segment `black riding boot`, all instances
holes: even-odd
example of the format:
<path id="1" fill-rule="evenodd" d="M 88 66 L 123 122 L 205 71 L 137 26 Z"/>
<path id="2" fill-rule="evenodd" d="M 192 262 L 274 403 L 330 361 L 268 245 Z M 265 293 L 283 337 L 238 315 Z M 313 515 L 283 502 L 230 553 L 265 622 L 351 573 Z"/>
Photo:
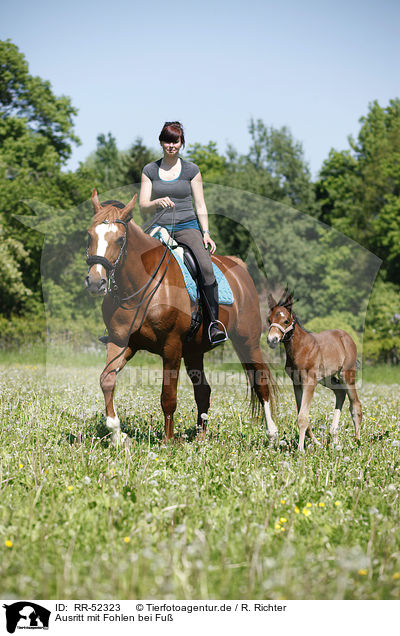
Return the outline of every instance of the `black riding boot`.
<path id="1" fill-rule="evenodd" d="M 210 324 L 208 329 L 209 339 L 212 344 L 219 344 L 227 340 L 228 337 L 224 326 L 218 319 L 218 311 L 219 307 L 218 300 L 218 286 L 216 281 L 210 285 L 204 285 L 202 288 L 202 297 L 209 316 Z"/>

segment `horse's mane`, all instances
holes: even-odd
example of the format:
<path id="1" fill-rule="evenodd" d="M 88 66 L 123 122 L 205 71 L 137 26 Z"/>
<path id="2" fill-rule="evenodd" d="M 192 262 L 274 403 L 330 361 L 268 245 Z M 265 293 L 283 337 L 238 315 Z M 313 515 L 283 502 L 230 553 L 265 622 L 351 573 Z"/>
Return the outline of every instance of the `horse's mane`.
<path id="1" fill-rule="evenodd" d="M 101 203 L 102 207 L 102 210 L 96 214 L 93 219 L 93 224 L 97 225 L 107 220 L 111 223 L 115 222 L 116 220 L 120 220 L 122 216 L 122 212 L 125 208 L 125 204 L 119 201 L 115 200 L 108 200 Z"/>

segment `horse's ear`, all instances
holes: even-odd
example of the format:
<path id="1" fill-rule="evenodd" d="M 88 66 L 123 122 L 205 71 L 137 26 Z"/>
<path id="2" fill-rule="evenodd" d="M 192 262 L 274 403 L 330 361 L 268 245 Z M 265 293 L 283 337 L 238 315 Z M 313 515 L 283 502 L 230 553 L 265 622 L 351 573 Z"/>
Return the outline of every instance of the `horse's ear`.
<path id="1" fill-rule="evenodd" d="M 100 203 L 96 189 L 94 188 L 92 192 L 92 196 L 91 198 L 92 202 L 95 212 L 95 214 L 98 214 L 102 209 L 101 203 Z"/>
<path id="2" fill-rule="evenodd" d="M 270 310 L 272 310 L 277 304 L 277 303 L 273 297 L 271 293 L 269 293 L 267 299 Z"/>
<path id="3" fill-rule="evenodd" d="M 284 305 L 291 313 L 293 305 L 294 301 L 293 294 L 291 293 L 289 293 L 286 298 L 285 303 L 284 301 Z"/>
<path id="4" fill-rule="evenodd" d="M 122 213 L 122 217 L 120 218 L 124 219 L 132 211 L 136 204 L 137 198 L 137 194 L 135 194 L 125 207 Z"/>

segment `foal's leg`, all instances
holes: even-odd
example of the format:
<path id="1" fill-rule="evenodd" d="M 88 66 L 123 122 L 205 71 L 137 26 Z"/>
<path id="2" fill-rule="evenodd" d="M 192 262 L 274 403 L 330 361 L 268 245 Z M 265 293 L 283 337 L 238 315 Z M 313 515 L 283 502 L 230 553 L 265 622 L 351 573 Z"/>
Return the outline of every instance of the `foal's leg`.
<path id="1" fill-rule="evenodd" d="M 128 360 L 131 359 L 135 352 L 130 348 L 121 347 L 109 341 L 107 347 L 107 356 L 106 365 L 100 377 L 100 383 L 103 393 L 105 401 L 106 419 L 106 426 L 110 429 L 112 437 L 112 444 L 117 445 L 126 439 L 126 434 L 121 432 L 120 425 L 120 421 L 115 410 L 114 399 L 114 395 L 117 373 L 122 370 Z"/>
<path id="2" fill-rule="evenodd" d="M 303 392 L 300 410 L 298 416 L 299 438 L 299 445 L 298 447 L 300 451 L 304 452 L 304 441 L 306 432 L 314 443 L 319 444 L 312 431 L 309 421 L 309 412 L 316 384 L 314 379 L 306 378 L 303 383 Z"/>
<path id="3" fill-rule="evenodd" d="M 208 413 L 210 402 L 211 389 L 207 381 L 204 371 L 204 366 L 203 361 L 204 355 L 201 353 L 196 353 L 186 353 L 184 356 L 184 360 L 187 372 L 193 384 L 194 394 L 198 412 L 197 423 L 197 440 L 204 439 L 206 438 L 206 429 L 208 421 Z"/>
<path id="4" fill-rule="evenodd" d="M 330 429 L 330 434 L 334 443 L 337 443 L 338 439 L 338 428 L 341 412 L 346 395 L 347 389 L 336 377 L 333 376 L 325 379 L 320 383 L 333 391 L 335 395 L 336 400 L 334 413 L 332 423 Z"/>
<path id="5" fill-rule="evenodd" d="M 161 404 L 164 414 L 165 425 L 163 439 L 164 443 L 174 437 L 174 431 L 173 416 L 176 409 L 177 401 L 177 387 L 180 365 L 182 354 L 181 345 L 180 341 L 176 342 L 165 344 L 163 351 L 163 382 L 161 398 Z"/>
<path id="6" fill-rule="evenodd" d="M 276 439 L 278 436 L 278 430 L 272 418 L 270 404 L 270 388 L 273 382 L 271 375 L 267 366 L 263 359 L 260 347 L 252 347 L 236 341 L 232 338 L 233 345 L 244 368 L 249 378 L 250 385 L 254 391 L 263 408 L 269 436 Z"/>
<path id="7" fill-rule="evenodd" d="M 359 444 L 360 441 L 360 432 L 362 417 L 362 409 L 360 401 L 356 390 L 355 383 L 356 375 L 355 368 L 354 368 L 341 372 L 342 377 L 347 389 L 347 393 L 349 398 L 350 404 L 350 412 L 354 423 L 356 439 Z"/>

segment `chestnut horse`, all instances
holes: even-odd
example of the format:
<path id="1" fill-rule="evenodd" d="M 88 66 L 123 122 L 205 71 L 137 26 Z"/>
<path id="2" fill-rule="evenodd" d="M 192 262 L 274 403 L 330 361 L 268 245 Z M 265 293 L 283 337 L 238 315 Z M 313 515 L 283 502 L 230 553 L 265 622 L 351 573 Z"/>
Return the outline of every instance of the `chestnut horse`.
<path id="1" fill-rule="evenodd" d="M 293 382 L 298 414 L 299 438 L 299 450 L 304 451 L 304 440 L 306 432 L 314 442 L 319 444 L 313 434 L 309 420 L 309 411 L 316 384 L 320 383 L 333 391 L 336 399 L 335 409 L 330 432 L 335 443 L 337 441 L 339 421 L 342 407 L 347 393 L 350 403 L 350 411 L 355 428 L 356 439 L 359 444 L 362 411 L 355 384 L 357 350 L 354 342 L 348 333 L 342 330 L 328 330 L 317 333 L 308 332 L 302 328 L 292 310 L 294 296 L 286 291 L 278 302 L 269 293 L 268 300 L 270 311 L 269 319 L 268 344 L 271 348 L 275 348 L 282 341 L 286 351 L 286 361 L 285 370 Z M 340 377 L 341 381 L 336 376 Z"/>
<path id="2" fill-rule="evenodd" d="M 205 438 L 211 390 L 204 373 L 203 355 L 211 349 L 206 329 L 201 327 L 189 342 L 187 338 L 195 305 L 190 299 L 179 266 L 169 250 L 158 240 L 145 233 L 130 217 L 136 202 L 136 195 L 125 207 L 117 201 L 100 203 L 96 190 L 93 190 L 94 217 L 89 232 L 87 259 L 89 271 L 84 283 L 92 294 L 105 296 L 102 307 L 104 321 L 108 331 L 107 362 L 99 380 L 105 398 L 106 423 L 111 432 L 113 444 L 117 444 L 126 437 L 121 430 L 113 399 L 117 375 L 138 350 L 145 350 L 160 355 L 163 361 L 163 379 L 161 402 L 165 420 L 164 441 L 173 438 L 173 418 L 177 402 L 177 381 L 182 357 L 193 386 L 198 413 L 197 422 L 197 439 Z M 277 437 L 277 430 L 271 415 L 271 403 L 274 383 L 268 367 L 263 360 L 260 344 L 262 326 L 258 296 L 253 282 L 243 262 L 238 258 L 213 255 L 213 260 L 225 275 L 235 296 L 233 305 L 220 307 L 219 318 L 225 326 L 248 377 L 251 390 L 252 406 L 263 407 L 269 436 Z"/>

